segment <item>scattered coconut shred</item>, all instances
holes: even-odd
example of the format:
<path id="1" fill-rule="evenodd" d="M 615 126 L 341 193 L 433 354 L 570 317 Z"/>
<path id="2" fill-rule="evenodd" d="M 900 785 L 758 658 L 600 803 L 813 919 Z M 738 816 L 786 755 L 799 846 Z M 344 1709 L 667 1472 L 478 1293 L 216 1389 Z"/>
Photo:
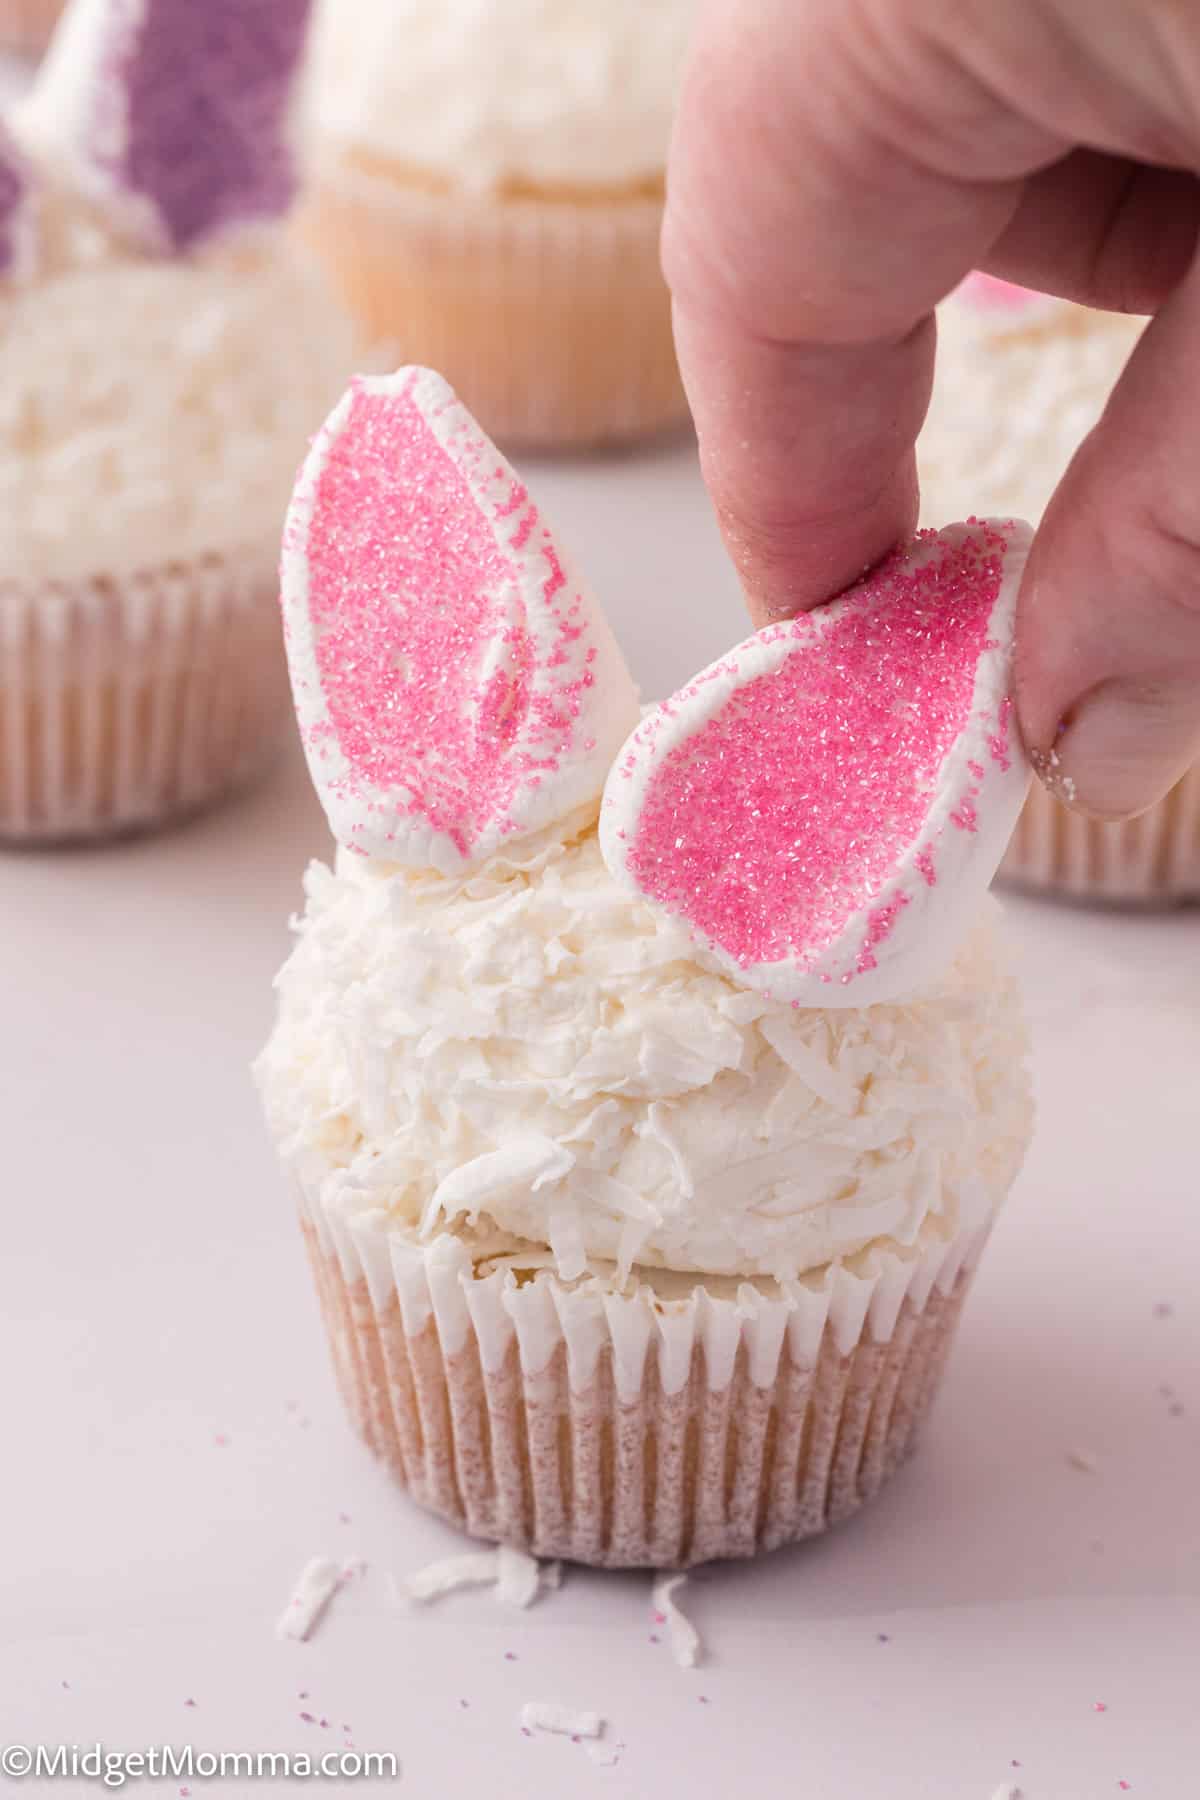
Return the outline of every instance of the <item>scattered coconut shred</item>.
<path id="1" fill-rule="evenodd" d="M 405 1595 L 412 1601 L 426 1603 L 459 1590 L 475 1586 L 494 1586 L 497 1602 L 520 1609 L 528 1608 L 542 1591 L 557 1589 L 561 1584 L 562 1570 L 559 1562 L 542 1564 L 524 1552 L 501 1545 L 497 1550 L 465 1554 L 437 1561 L 407 1577 L 403 1583 Z"/>
<path id="2" fill-rule="evenodd" d="M 697 1630 L 672 1598 L 687 1582 L 686 1574 L 660 1574 L 655 1580 L 652 1592 L 652 1606 L 657 1622 L 666 1625 L 675 1659 L 681 1668 L 692 1668 L 696 1666 L 702 1655 L 702 1644 Z"/>
<path id="3" fill-rule="evenodd" d="M 306 1564 L 297 1581 L 291 1597 L 276 1624 L 275 1633 L 278 1638 L 303 1642 L 307 1640 L 337 1591 L 365 1566 L 359 1561 L 340 1563 L 328 1558 L 314 1557 Z"/>
<path id="4" fill-rule="evenodd" d="M 539 1731 L 568 1736 L 574 1739 L 599 1739 L 603 1733 L 606 1722 L 594 1711 L 574 1710 L 555 1703 L 539 1702 L 527 1702 L 521 1707 L 520 1720 L 521 1729 L 528 1732 Z"/>

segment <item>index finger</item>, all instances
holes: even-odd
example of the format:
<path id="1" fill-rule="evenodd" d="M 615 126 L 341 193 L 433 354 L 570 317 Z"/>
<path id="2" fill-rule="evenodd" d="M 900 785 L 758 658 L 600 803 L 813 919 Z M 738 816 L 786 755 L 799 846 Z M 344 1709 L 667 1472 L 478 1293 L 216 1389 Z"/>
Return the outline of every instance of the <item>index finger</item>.
<path id="1" fill-rule="evenodd" d="M 935 339 L 933 308 L 1001 237 L 1019 207 L 1026 175 L 1059 159 L 1071 141 L 1019 109 L 966 62 L 948 53 L 935 28 L 949 14 L 1042 14 L 1053 7 L 978 8 L 865 0 L 756 0 L 711 0 L 702 10 L 679 110 L 670 167 L 663 259 L 674 298 L 678 350 L 696 422 L 705 476 L 757 621 L 809 607 L 850 583 L 916 523 L 917 493 L 913 447 L 929 400 Z"/>

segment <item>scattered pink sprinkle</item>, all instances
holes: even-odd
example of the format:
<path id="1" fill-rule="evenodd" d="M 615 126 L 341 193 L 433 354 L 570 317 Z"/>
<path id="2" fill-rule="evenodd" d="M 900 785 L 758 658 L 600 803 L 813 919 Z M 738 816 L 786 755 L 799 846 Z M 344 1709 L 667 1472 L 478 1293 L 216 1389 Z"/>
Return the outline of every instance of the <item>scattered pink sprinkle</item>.
<path id="1" fill-rule="evenodd" d="M 1126 1779 L 1120 1779 L 1117 1784 L 1119 1788 L 1124 1791 L 1128 1791 L 1131 1789 L 1131 1785 Z"/>
<path id="2" fill-rule="evenodd" d="M 1107 1703 L 1100 1701 L 1095 1701 L 1093 1704 L 1093 1710 L 1098 1713 L 1102 1713 L 1107 1711 Z"/>
<path id="3" fill-rule="evenodd" d="M 504 1659 L 510 1661 L 515 1662 L 518 1658 L 516 1654 L 510 1650 L 504 1651 Z"/>
<path id="4" fill-rule="evenodd" d="M 698 1696 L 698 1703 L 705 1705 L 709 1704 L 709 1696 L 702 1694 Z"/>
<path id="5" fill-rule="evenodd" d="M 183 1703 L 186 1708 L 194 1708 L 198 1705 L 194 1698 L 188 1696 Z"/>
<path id="6" fill-rule="evenodd" d="M 218 1447 L 227 1447 L 230 1441 L 229 1435 L 225 1433 L 217 1433 L 214 1437 L 214 1444 Z"/>
<path id="7" fill-rule="evenodd" d="M 999 589 L 1005 539 L 987 526 L 958 544 L 923 533 L 841 601 L 836 622 L 818 627 L 810 614 L 766 629 L 758 639 L 787 644 L 786 661 L 732 691 L 716 713 L 661 760 L 650 774 L 626 863 L 641 891 L 698 929 L 744 968 L 783 961 L 810 970 L 867 903 L 882 893 L 920 836 L 939 788 L 942 764 L 972 717 L 979 660 L 989 644 L 988 627 Z M 902 893 L 870 910 L 858 970 L 873 968 L 877 946 L 893 928 L 908 894 Z M 960 828 L 973 832 L 983 764 L 952 817 Z M 919 873 L 927 883 L 934 869 L 927 857 Z M 914 553 L 930 559 L 914 567 Z"/>
<path id="8" fill-rule="evenodd" d="M 468 1709 L 470 1704 L 468 1700 L 464 1698 L 460 1698 L 459 1701 L 460 1708 L 464 1709 Z"/>
<path id="9" fill-rule="evenodd" d="M 889 1634 L 880 1631 L 877 1635 L 877 1641 L 881 1643 L 887 1643 L 891 1641 Z"/>
<path id="10" fill-rule="evenodd" d="M 651 1633 L 649 1636 L 649 1642 L 656 1645 L 660 1643 L 661 1639 L 657 1634 Z"/>
<path id="11" fill-rule="evenodd" d="M 521 1733 L 527 1737 L 532 1737 L 533 1734 L 530 1728 L 525 1726 L 521 1726 Z"/>
<path id="12" fill-rule="evenodd" d="M 320 1729 L 329 1729 L 330 1721 L 325 1717 L 321 1717 L 318 1722 Z"/>
<path id="13" fill-rule="evenodd" d="M 307 1700 L 310 1696 L 309 1690 L 305 1690 L 298 1693 L 297 1697 L 302 1700 Z"/>
<path id="14" fill-rule="evenodd" d="M 665 1625 L 667 1621 L 666 1615 L 662 1612 L 657 1610 L 652 1613 L 652 1618 L 654 1623 L 660 1626 Z"/>
<path id="15" fill-rule="evenodd" d="M 70 1683 L 66 1679 L 62 1679 L 60 1684 L 63 1689 L 70 1689 Z"/>
<path id="16" fill-rule="evenodd" d="M 1157 1302 L 1153 1308 L 1153 1316 L 1157 1319 L 1161 1320 L 1173 1316 L 1174 1309 L 1171 1303 L 1167 1302 Z"/>
<path id="17" fill-rule="evenodd" d="M 338 1514 L 339 1523 L 346 1525 L 352 1522 L 352 1516 L 347 1512 L 343 1511 Z"/>
<path id="18" fill-rule="evenodd" d="M 315 1715 L 307 1711 L 301 1711 L 299 1714 L 300 1719 L 307 1724 L 315 1724 L 316 1720 Z"/>
<path id="19" fill-rule="evenodd" d="M 178 1791 L 181 1798 L 181 1800 L 189 1800 L 191 1793 L 190 1787 L 186 1786 L 181 1786 Z"/>

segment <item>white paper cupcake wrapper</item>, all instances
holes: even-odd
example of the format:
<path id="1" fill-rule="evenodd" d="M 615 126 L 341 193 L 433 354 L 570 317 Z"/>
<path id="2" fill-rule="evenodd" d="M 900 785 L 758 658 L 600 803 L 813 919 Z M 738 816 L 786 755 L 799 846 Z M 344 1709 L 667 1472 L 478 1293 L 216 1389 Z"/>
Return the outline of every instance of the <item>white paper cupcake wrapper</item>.
<path id="1" fill-rule="evenodd" d="M 31 586 L 0 580 L 0 841 L 64 841 L 139 829 L 197 810 L 254 772 L 280 739 L 289 705 L 273 563 L 258 558 L 206 558 L 195 563 L 145 571 L 131 578 Z"/>
<path id="2" fill-rule="evenodd" d="M 668 294 L 658 264 L 662 201 L 635 196 L 610 203 L 573 203 L 444 192 L 326 158 L 298 220 L 303 235 L 319 252 L 371 340 L 391 344 L 395 361 L 426 364 L 442 372 L 486 430 L 506 443 L 553 447 L 635 439 L 679 425 L 689 416 L 674 356 Z"/>
<path id="3" fill-rule="evenodd" d="M 509 1266 L 477 1272 L 469 1244 L 446 1233 L 425 1246 L 373 1214 L 347 1220 L 326 1211 L 317 1184 L 301 1191 L 302 1219 L 343 1398 L 360 1434 L 417 1501 L 478 1537 L 596 1565 L 671 1567 L 769 1549 L 827 1528 L 871 1497 L 908 1452 L 933 1395 L 988 1224 L 943 1241 L 931 1236 L 911 1254 L 876 1252 L 785 1287 L 671 1278 L 623 1294 L 597 1280 L 569 1288 L 547 1270 L 519 1278 Z"/>
<path id="4" fill-rule="evenodd" d="M 1158 904 L 1200 900 L 1200 771 L 1190 771 L 1161 802 L 1136 820 L 1105 824 L 1074 812 L 1034 783 L 999 874 L 1002 880 L 1025 889 L 1097 901 Z"/>

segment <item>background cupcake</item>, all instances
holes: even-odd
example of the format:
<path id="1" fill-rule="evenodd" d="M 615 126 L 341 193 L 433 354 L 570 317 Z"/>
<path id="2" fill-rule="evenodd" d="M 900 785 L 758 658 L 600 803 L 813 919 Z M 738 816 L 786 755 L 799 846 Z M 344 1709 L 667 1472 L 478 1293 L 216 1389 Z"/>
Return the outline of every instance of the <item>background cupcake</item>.
<path id="1" fill-rule="evenodd" d="M 1038 519 L 1081 439 L 1093 428 L 1146 322 L 1142 319 L 1094 311 L 975 275 L 939 311 L 938 367 L 933 402 L 918 449 L 925 517 L 957 517 L 972 493 L 986 496 L 989 509 Z M 1192 772 L 1144 816 L 1121 824 L 1100 823 L 1075 814 L 1035 783 L 1001 871 L 1010 881 L 1034 889 L 1119 902 L 1181 900 L 1200 898 L 1200 774 Z"/>
<path id="2" fill-rule="evenodd" d="M 302 221 L 371 336 L 394 344 L 405 358 L 443 368 L 490 432 L 511 440 L 552 446 L 631 438 L 679 423 L 686 415 L 657 253 L 669 124 L 693 0 L 614 0 L 602 6 L 576 0 L 326 0 L 319 12 L 314 61 L 317 156 L 314 187 Z"/>
<path id="3" fill-rule="evenodd" d="M 199 10 L 187 0 L 149 0 L 135 20 L 114 0 L 78 0 L 64 20 L 32 96 L 17 113 L 8 187 L 10 252 L 0 297 L 0 836 L 15 840 L 68 838 L 143 826 L 200 806 L 256 768 L 277 739 L 287 708 L 276 604 L 277 528 L 299 453 L 353 359 L 353 330 L 324 280 L 282 227 L 295 182 L 289 142 L 292 93 L 306 35 L 307 0 L 220 0 Z"/>
<path id="4" fill-rule="evenodd" d="M 336 1368 L 355 1426 L 417 1500 L 482 1536 L 596 1564 L 665 1566 L 751 1552 L 823 1529 L 871 1496 L 908 1450 L 934 1390 L 975 1263 L 1029 1139 L 1024 1027 L 987 902 L 981 919 L 950 880 L 955 857 L 978 858 L 1019 805 L 1025 781 L 990 710 L 971 656 L 962 709 L 907 794 L 888 793 L 883 830 L 903 797 L 924 805 L 971 732 L 994 749 L 962 748 L 975 830 L 941 816 L 885 902 L 866 901 L 843 976 L 730 957 L 699 919 L 652 899 L 622 862 L 657 741 L 699 703 L 720 723 L 741 652 L 732 652 L 617 749 L 640 716 L 635 691 L 604 622 L 522 484 L 435 376 L 405 371 L 355 386 L 317 441 L 298 488 L 285 540 L 284 601 L 293 684 L 311 771 L 342 846 L 333 869 L 312 867 L 297 947 L 279 979 L 279 1020 L 257 1068 L 270 1123 L 294 1180 Z M 923 609 L 942 593 L 980 597 L 979 644 L 996 656 L 989 622 L 1012 608 L 1017 574 L 967 533 L 897 560 L 850 622 L 891 603 L 894 642 L 919 609 L 922 668 L 937 654 Z M 867 1002 L 897 979 L 890 955 L 923 913 L 940 965 L 916 999 Z M 727 862 L 716 882 L 739 919 L 762 886 L 754 815 L 733 817 L 749 862 Z M 975 920 L 955 950 L 929 911 L 953 901 Z M 744 765 L 783 767 L 781 747 L 759 739 Z M 880 713 L 902 731 L 889 678 Z M 794 709 L 788 708 L 788 766 L 795 768 Z"/>

